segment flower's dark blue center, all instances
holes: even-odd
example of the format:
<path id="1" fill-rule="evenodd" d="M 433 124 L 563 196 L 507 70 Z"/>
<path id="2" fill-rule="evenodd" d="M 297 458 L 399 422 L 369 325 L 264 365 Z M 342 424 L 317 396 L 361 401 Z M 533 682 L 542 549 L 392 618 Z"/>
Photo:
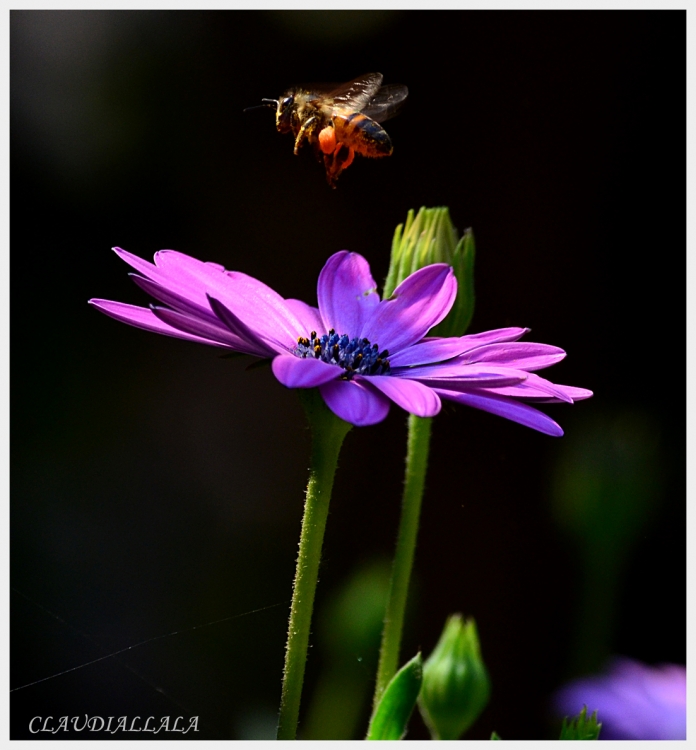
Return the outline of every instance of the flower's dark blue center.
<path id="1" fill-rule="evenodd" d="M 389 374 L 390 364 L 387 358 L 389 354 L 388 350 L 379 351 L 378 344 L 371 344 L 367 338 L 349 338 L 346 334 L 338 335 L 333 329 L 319 338 L 316 332 L 312 331 L 309 338 L 299 337 L 293 353 L 298 357 L 319 359 L 327 363 L 338 365 L 346 371 L 340 378 L 344 380 L 351 380 L 355 374 L 366 375 L 382 375 Z"/>

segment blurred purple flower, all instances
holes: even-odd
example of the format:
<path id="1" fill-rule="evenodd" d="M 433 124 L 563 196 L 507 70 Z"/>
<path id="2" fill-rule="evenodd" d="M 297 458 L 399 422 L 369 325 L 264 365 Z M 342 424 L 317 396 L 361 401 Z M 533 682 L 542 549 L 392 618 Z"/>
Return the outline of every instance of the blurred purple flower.
<path id="1" fill-rule="evenodd" d="M 686 669 L 682 666 L 666 664 L 653 667 L 631 660 L 623 658 L 615 660 L 605 674 L 579 679 L 570 683 L 555 694 L 553 706 L 559 715 L 573 716 L 579 713 L 586 704 L 589 713 L 597 709 L 597 719 L 602 725 L 600 739 L 686 740 Z"/>
<path id="2" fill-rule="evenodd" d="M 285 299 L 257 279 L 171 250 L 156 252 L 154 265 L 116 247 L 114 251 L 137 271 L 132 280 L 166 307 L 151 305 L 149 309 L 96 298 L 89 301 L 109 316 L 143 329 L 271 359 L 274 376 L 289 388 L 318 387 L 329 408 L 342 419 L 359 426 L 377 423 L 386 417 L 391 401 L 417 416 L 430 417 L 440 412 L 441 397 L 487 411 L 556 437 L 564 433 L 554 421 L 528 403 L 568 402 L 591 397 L 590 390 L 554 384 L 532 373 L 560 361 L 566 354 L 559 348 L 543 344 L 517 342 L 529 329 L 509 328 L 460 337 L 425 338 L 428 331 L 446 317 L 456 298 L 457 283 L 450 265 L 434 264 L 420 269 L 401 283 L 390 298 L 381 301 L 367 262 L 361 255 L 342 251 L 331 256 L 318 276 L 318 308 L 294 299 Z"/>

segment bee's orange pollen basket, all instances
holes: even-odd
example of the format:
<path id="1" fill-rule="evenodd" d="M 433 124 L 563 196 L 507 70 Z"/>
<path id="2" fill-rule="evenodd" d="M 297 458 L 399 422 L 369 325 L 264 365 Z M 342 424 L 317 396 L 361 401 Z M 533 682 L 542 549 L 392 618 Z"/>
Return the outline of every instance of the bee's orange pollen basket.
<path id="1" fill-rule="evenodd" d="M 333 153 L 336 147 L 336 138 L 334 128 L 331 126 L 327 126 L 320 131 L 318 138 L 320 147 L 323 153 L 329 154 Z"/>

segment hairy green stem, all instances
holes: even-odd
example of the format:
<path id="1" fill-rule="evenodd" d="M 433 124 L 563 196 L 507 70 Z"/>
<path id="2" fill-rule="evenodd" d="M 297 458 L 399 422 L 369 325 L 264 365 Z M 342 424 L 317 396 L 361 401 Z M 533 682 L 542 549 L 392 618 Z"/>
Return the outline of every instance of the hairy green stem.
<path id="1" fill-rule="evenodd" d="M 408 421 L 408 441 L 405 478 L 401 515 L 394 561 L 382 636 L 374 700 L 373 710 L 377 705 L 386 687 L 397 671 L 407 597 L 413 564 L 429 450 L 432 419 L 410 415 Z"/>
<path id="2" fill-rule="evenodd" d="M 312 439 L 310 474 L 308 483 L 290 615 L 277 738 L 281 740 L 294 740 L 296 736 L 313 607 L 323 540 L 337 460 L 343 440 L 351 425 L 337 417 L 326 407 L 317 389 L 299 390 L 311 429 Z"/>

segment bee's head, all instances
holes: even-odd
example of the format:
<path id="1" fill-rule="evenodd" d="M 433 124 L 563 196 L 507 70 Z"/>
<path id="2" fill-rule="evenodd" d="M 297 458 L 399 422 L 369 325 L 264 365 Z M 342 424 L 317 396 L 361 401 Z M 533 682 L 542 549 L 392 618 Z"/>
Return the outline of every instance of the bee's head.
<path id="1" fill-rule="evenodd" d="M 292 90 L 284 94 L 280 99 L 273 99 L 265 98 L 261 100 L 262 104 L 246 108 L 244 112 L 263 107 L 272 107 L 276 108 L 276 126 L 278 131 L 283 133 L 292 131 L 297 119 L 297 103 L 295 94 Z"/>
<path id="2" fill-rule="evenodd" d="M 276 122 L 277 130 L 283 133 L 291 131 L 295 109 L 295 98 L 293 93 L 289 93 L 277 101 L 273 100 L 277 106 L 276 117 Z"/>

